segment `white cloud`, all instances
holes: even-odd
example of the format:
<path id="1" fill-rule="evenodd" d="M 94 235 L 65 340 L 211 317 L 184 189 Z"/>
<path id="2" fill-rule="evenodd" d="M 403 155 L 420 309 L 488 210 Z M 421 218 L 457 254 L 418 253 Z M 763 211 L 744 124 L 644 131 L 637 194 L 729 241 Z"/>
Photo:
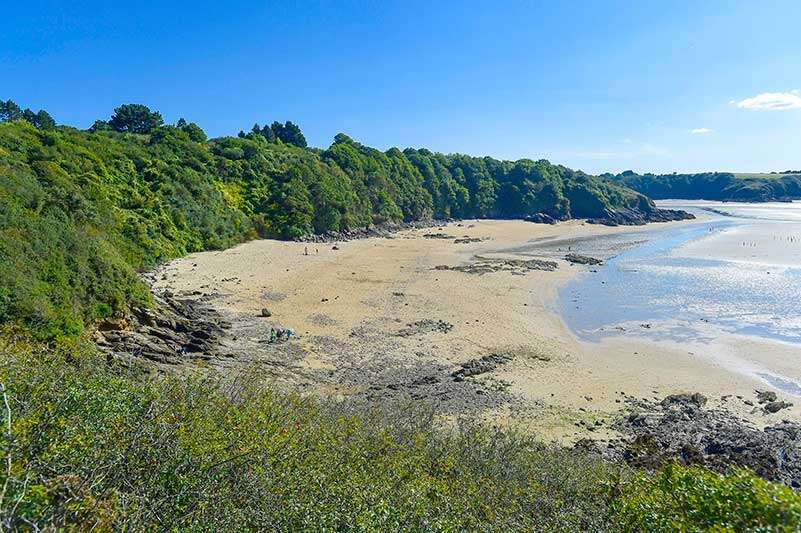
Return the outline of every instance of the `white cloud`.
<path id="1" fill-rule="evenodd" d="M 797 89 L 789 92 L 762 93 L 755 96 L 738 101 L 732 101 L 733 104 L 742 109 L 763 110 L 771 110 L 780 111 L 801 108 L 801 95 Z"/>
<path id="2" fill-rule="evenodd" d="M 709 134 L 713 132 L 714 131 L 708 128 L 702 127 L 700 128 L 696 128 L 691 130 L 692 135 L 693 134 L 698 134 L 700 135 Z"/>

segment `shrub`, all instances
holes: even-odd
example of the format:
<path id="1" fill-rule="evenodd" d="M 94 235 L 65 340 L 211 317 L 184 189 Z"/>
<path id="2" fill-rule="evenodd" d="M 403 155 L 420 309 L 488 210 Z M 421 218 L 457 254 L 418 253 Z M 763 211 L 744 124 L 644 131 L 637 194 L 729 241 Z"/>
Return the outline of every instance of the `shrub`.
<path id="1" fill-rule="evenodd" d="M 697 467 L 669 466 L 655 475 L 622 470 L 578 451 L 542 445 L 530 437 L 508 429 L 498 430 L 464 420 L 444 428 L 426 405 L 415 403 L 379 406 L 311 399 L 266 388 L 257 370 L 222 380 L 201 372 L 188 377 L 156 376 L 108 364 L 82 342 L 54 350 L 18 340 L 8 333 L 0 339 L 0 377 L 10 403 L 8 412 L 0 405 L 4 429 L 7 414 L 11 416 L 13 430 L 0 433 L 1 455 L 11 458 L 11 476 L 2 462 L 0 484 L 7 487 L 0 499 L 0 524 L 4 529 L 23 528 L 205 530 L 363 530 L 490 531 L 535 530 L 551 531 L 794 530 L 801 524 L 801 497 L 787 488 L 766 482 L 741 469 L 725 477 Z"/>
<path id="2" fill-rule="evenodd" d="M 801 496 L 790 488 L 763 480 L 747 469 L 735 469 L 728 475 L 721 475 L 698 466 L 682 466 L 674 463 L 666 465 L 654 476 L 640 475 L 627 485 L 622 496 L 615 504 L 616 520 L 622 529 L 632 531 L 797 531 L 801 528 Z"/>
<path id="3" fill-rule="evenodd" d="M 444 430 L 426 407 L 418 404 L 374 407 L 349 403 L 330 403 L 264 389 L 255 373 L 225 382 L 202 377 L 149 377 L 136 371 L 111 367 L 78 346 L 56 354 L 19 341 L 2 345 L 0 376 L 7 390 L 13 424 L 10 440 L 3 431 L 2 450 L 12 458 L 11 478 L 0 472 L 0 483 L 8 482 L 8 490 L 0 506 L 4 527 L 49 526 L 73 528 L 241 530 L 246 529 L 312 530 L 419 530 L 600 529 L 606 525 L 609 468 L 596 460 L 568 451 L 546 447 L 513 432 L 492 430 L 466 423 L 457 429 Z"/>

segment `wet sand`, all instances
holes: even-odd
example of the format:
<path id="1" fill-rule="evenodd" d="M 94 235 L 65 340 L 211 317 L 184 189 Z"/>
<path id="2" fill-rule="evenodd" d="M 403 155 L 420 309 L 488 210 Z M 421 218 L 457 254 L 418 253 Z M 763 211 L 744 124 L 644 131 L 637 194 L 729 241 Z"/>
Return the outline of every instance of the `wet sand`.
<path id="1" fill-rule="evenodd" d="M 203 295 L 211 305 L 243 323 L 228 349 L 240 353 L 218 364 L 225 371 L 240 361 L 271 365 L 276 378 L 307 392 L 343 397 L 360 395 L 372 399 L 410 390 L 412 397 L 452 405 L 448 414 L 458 414 L 468 405 L 475 405 L 486 418 L 530 428 L 549 438 L 571 441 L 587 433 L 575 424 L 606 420 L 622 408 L 621 393 L 646 398 L 681 392 L 699 392 L 760 425 L 799 415 L 798 406 L 768 416 L 745 404 L 765 384 L 728 368 L 713 357 L 682 346 L 623 337 L 594 342 L 579 342 L 552 309 L 557 289 L 591 266 L 571 265 L 561 258 L 567 250 L 551 249 L 541 255 L 559 265 L 555 271 L 506 269 L 480 274 L 441 267 L 460 267 L 500 259 L 532 259 L 530 251 L 523 257 L 513 251 L 530 241 L 656 231 L 682 222 L 649 225 L 643 228 L 593 226 L 576 220 L 553 226 L 514 221 L 463 221 L 438 228 L 403 231 L 391 239 L 375 238 L 340 243 L 316 244 L 262 240 L 250 242 L 225 251 L 194 254 L 162 267 L 154 289 Z M 469 390 L 450 376 L 464 364 L 499 352 L 512 357 L 467 380 Z M 292 327 L 298 336 L 282 346 L 264 344 L 260 338 L 269 327 Z M 270 354 L 288 350 L 291 344 L 292 360 Z M 456 238 L 481 239 L 477 242 L 455 243 Z M 258 317 L 264 307 L 273 315 L 268 318 Z M 592 430 L 596 436 L 607 431 L 601 426 Z M 741 402 L 721 397 L 742 395 Z M 438 232 L 453 238 L 430 238 Z"/>

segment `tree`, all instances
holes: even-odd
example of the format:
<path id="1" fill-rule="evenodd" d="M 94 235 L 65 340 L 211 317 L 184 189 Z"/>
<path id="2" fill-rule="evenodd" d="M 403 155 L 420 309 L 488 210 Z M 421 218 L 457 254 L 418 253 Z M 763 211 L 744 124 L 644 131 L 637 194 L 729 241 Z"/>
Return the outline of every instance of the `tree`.
<path id="1" fill-rule="evenodd" d="M 183 118 L 179 118 L 175 126 L 178 129 L 186 133 L 190 139 L 196 142 L 207 142 L 207 136 L 200 126 L 193 122 L 189 123 Z"/>
<path id="2" fill-rule="evenodd" d="M 44 110 L 40 110 L 34 113 L 29 107 L 20 113 L 18 112 L 19 108 L 12 102 L 1 103 L 7 107 L 0 109 L 0 113 L 4 116 L 16 117 L 8 120 L 15 120 L 22 119 L 39 129 L 45 130 L 54 128 L 57 124 L 50 114 Z"/>
<path id="3" fill-rule="evenodd" d="M 39 129 L 46 130 L 55 128 L 56 123 L 52 116 L 48 112 L 44 110 L 39 110 L 36 115 L 36 120 L 35 124 Z"/>
<path id="4" fill-rule="evenodd" d="M 31 109 L 27 108 L 22 112 L 22 117 L 23 119 L 31 124 L 36 125 L 36 115 Z"/>
<path id="5" fill-rule="evenodd" d="M 280 123 L 278 121 L 274 121 L 270 127 L 276 138 L 283 141 L 285 136 L 284 131 L 284 126 Z"/>
<path id="6" fill-rule="evenodd" d="M 22 111 L 16 103 L 9 99 L 6 102 L 0 101 L 0 122 L 4 122 L 9 121 L 18 120 L 22 118 Z"/>
<path id="7" fill-rule="evenodd" d="M 113 129 L 120 132 L 126 132 L 144 134 L 150 133 L 154 129 L 163 125 L 163 118 L 159 112 L 152 112 L 147 106 L 140 104 L 125 104 L 116 108 L 108 124 Z"/>
<path id="8" fill-rule="evenodd" d="M 276 138 L 276 136 L 274 132 L 270 126 L 269 125 L 265 125 L 262 129 L 261 131 L 261 135 L 269 142 L 275 142 Z"/>
<path id="9" fill-rule="evenodd" d="M 271 128 L 276 137 L 286 144 L 292 144 L 301 147 L 307 147 L 307 142 L 299 127 L 291 121 L 286 121 L 283 125 L 276 121 L 271 126 Z"/>
<path id="10" fill-rule="evenodd" d="M 287 121 L 283 129 L 285 137 L 281 140 L 286 143 L 305 148 L 307 146 L 307 142 L 299 127 L 291 121 Z"/>
<path id="11" fill-rule="evenodd" d="M 93 124 L 89 129 L 89 132 L 93 133 L 99 131 L 107 131 L 112 130 L 107 121 L 100 120 L 96 120 Z"/>
<path id="12" fill-rule="evenodd" d="M 191 140 L 198 142 L 207 142 L 207 136 L 202 128 L 198 124 L 191 122 L 180 128 L 183 131 L 187 133 Z"/>

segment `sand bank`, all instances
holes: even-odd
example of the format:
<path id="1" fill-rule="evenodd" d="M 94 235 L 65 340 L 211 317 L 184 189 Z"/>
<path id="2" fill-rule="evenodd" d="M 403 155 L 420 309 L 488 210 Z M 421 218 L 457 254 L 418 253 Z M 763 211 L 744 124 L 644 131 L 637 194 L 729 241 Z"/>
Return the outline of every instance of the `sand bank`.
<path id="1" fill-rule="evenodd" d="M 519 263 L 532 257 L 517 255 L 514 250 L 527 242 L 632 232 L 632 228 L 595 226 L 573 220 L 553 226 L 514 221 L 479 221 L 452 223 L 440 228 L 403 231 L 391 239 L 376 238 L 333 244 L 312 244 L 266 240 L 253 241 L 225 251 L 194 254 L 164 266 L 154 288 L 199 296 L 241 323 L 227 345 L 232 356 L 215 363 L 224 371 L 242 363 L 256 363 L 268 368 L 276 380 L 305 391 L 337 396 L 360 396 L 372 399 L 402 395 L 431 400 L 447 407 L 444 412 L 457 414 L 474 405 L 487 417 L 521 424 L 554 438 L 574 439 L 587 431 L 575 425 L 604 419 L 621 408 L 621 392 L 639 397 L 661 396 L 677 392 L 700 392 L 754 420 L 767 416 L 749 412 L 754 409 L 721 396 L 730 395 L 753 398 L 755 389 L 765 385 L 725 366 L 720 361 L 682 346 L 655 343 L 641 338 L 616 338 L 597 343 L 578 342 L 552 308 L 557 289 L 590 266 L 572 265 L 560 257 L 562 250 L 549 251 L 545 259 L 557 262 L 558 269 L 551 271 Z M 291 327 L 299 336 L 280 346 L 263 343 L 268 327 Z M 479 369 L 464 381 L 454 381 L 452 373 L 462 368 Z M 637 228 L 637 232 L 657 231 L 676 222 Z M 509 358 L 481 360 L 492 354 L 509 354 Z M 489 265 L 489 269 L 462 268 L 478 264 Z M 265 307 L 273 315 L 268 318 L 259 317 Z M 791 415 L 785 410 L 773 417 Z"/>

